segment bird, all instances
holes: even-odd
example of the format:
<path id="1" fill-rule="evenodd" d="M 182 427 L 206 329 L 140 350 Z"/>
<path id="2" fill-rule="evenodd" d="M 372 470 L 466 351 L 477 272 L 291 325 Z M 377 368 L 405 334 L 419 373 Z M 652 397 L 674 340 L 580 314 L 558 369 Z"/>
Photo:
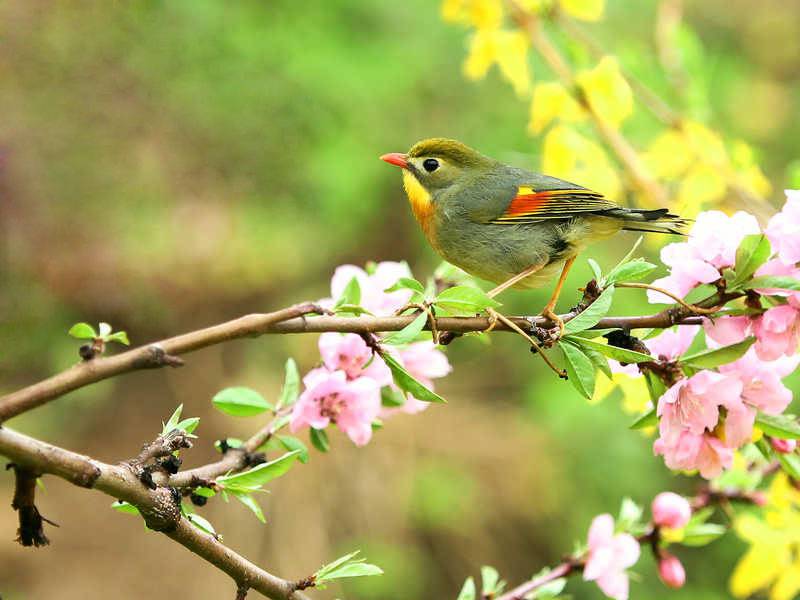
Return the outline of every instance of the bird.
<path id="1" fill-rule="evenodd" d="M 508 165 L 484 155 L 459 141 L 445 138 L 432 138 L 416 142 L 407 153 L 388 153 L 380 157 L 383 161 L 401 168 L 404 188 L 414 216 L 433 249 L 447 261 L 472 275 L 497 285 L 487 295 L 494 297 L 508 288 L 523 289 L 537 288 L 556 280 L 552 296 L 540 314 L 564 332 L 564 322 L 554 311 L 568 273 L 576 258 L 590 243 L 611 237 L 623 230 L 683 235 L 688 221 L 664 208 L 648 210 L 622 207 L 597 192 L 571 182 Z"/>

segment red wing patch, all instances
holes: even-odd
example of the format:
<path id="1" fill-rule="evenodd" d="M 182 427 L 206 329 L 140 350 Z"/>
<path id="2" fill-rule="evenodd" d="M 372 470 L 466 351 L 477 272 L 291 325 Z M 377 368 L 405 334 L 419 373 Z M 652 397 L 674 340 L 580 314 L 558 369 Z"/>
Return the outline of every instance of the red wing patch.
<path id="1" fill-rule="evenodd" d="M 535 191 L 531 186 L 520 186 L 518 193 L 511 201 L 503 214 L 493 220 L 494 223 L 528 223 L 548 219 L 565 219 L 580 213 L 597 212 L 618 207 L 604 198 L 601 194 L 583 189 L 567 189 Z"/>

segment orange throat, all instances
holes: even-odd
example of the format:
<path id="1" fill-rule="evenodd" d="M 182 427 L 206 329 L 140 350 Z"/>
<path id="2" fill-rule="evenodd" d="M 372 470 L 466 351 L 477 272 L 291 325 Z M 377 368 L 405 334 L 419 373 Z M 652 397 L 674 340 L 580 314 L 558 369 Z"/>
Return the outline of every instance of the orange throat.
<path id="1" fill-rule="evenodd" d="M 432 235 L 434 209 L 430 194 L 418 181 L 410 171 L 403 170 L 403 184 L 410 204 L 415 217 L 429 241 L 435 245 L 435 241 Z"/>

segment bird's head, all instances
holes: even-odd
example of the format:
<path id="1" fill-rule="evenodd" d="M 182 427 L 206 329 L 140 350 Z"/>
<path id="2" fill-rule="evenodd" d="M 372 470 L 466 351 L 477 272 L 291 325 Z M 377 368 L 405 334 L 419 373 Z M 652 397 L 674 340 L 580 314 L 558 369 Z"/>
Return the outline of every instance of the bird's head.
<path id="1" fill-rule="evenodd" d="M 382 160 L 405 169 L 426 191 L 433 192 L 447 188 L 458 183 L 470 175 L 491 167 L 494 161 L 458 141 L 444 138 L 432 138 L 418 142 L 406 153 L 391 153 L 380 156 Z"/>

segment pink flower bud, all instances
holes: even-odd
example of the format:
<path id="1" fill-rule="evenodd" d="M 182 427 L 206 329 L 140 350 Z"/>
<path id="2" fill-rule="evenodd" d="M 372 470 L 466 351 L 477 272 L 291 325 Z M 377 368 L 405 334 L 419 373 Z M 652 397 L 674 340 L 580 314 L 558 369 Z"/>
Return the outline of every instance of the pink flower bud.
<path id="1" fill-rule="evenodd" d="M 750 496 L 752 502 L 758 506 L 766 506 L 768 502 L 768 496 L 765 492 L 760 490 L 755 490 L 757 491 L 752 492 Z"/>
<path id="2" fill-rule="evenodd" d="M 658 574 L 663 583 L 667 586 L 675 589 L 680 588 L 685 584 L 686 576 L 684 568 L 682 564 L 676 556 L 665 553 L 663 557 L 659 560 L 658 567 Z"/>
<path id="3" fill-rule="evenodd" d="M 791 439 L 771 438 L 770 443 L 771 441 L 772 448 L 777 452 L 783 454 L 787 454 L 792 453 L 796 450 L 797 446 L 797 440 Z"/>
<path id="4" fill-rule="evenodd" d="M 661 526 L 676 529 L 684 527 L 688 522 L 691 516 L 691 509 L 687 500 L 677 494 L 670 492 L 664 492 L 657 495 L 654 499 L 651 506 L 654 522 L 657 526 Z"/>

